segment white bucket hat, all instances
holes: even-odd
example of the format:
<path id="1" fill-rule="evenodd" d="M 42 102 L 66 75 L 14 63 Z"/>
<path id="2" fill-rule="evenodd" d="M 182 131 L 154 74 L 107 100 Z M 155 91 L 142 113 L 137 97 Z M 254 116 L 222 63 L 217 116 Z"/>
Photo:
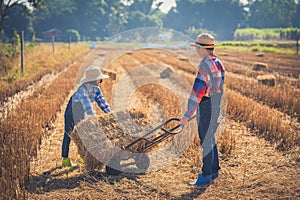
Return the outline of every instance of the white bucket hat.
<path id="1" fill-rule="evenodd" d="M 86 83 L 87 82 L 99 80 L 109 78 L 109 76 L 104 74 L 103 73 L 99 67 L 95 66 L 89 66 L 85 71 L 85 76 L 80 80 L 80 84 Z"/>
<path id="2" fill-rule="evenodd" d="M 214 42 L 214 38 L 211 34 L 205 33 L 201 33 L 203 34 L 198 35 L 196 40 L 195 43 L 191 43 L 190 46 L 195 47 L 212 48 L 216 47 L 215 46 Z"/>

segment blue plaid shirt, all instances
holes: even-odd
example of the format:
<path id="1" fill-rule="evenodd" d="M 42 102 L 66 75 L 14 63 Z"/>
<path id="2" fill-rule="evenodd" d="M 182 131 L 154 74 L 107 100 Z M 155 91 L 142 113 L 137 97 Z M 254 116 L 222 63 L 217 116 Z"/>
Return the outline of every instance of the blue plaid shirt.
<path id="1" fill-rule="evenodd" d="M 111 111 L 110 107 L 102 93 L 101 89 L 97 86 L 91 85 L 92 84 L 87 84 L 85 83 L 80 86 L 73 96 L 72 100 L 74 101 L 72 102 L 80 102 L 82 105 L 84 110 L 87 115 L 94 115 L 95 113 L 94 109 L 93 108 L 92 102 L 96 101 L 96 102 L 101 109 L 104 113 L 108 113 Z"/>

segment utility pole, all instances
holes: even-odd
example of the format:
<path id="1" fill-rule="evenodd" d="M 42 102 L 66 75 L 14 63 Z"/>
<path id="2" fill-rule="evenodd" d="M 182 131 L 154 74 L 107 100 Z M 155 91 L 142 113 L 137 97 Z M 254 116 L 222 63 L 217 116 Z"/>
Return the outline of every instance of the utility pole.
<path id="1" fill-rule="evenodd" d="M 55 37 L 56 36 L 52 35 L 52 51 L 54 55 L 55 49 Z"/>
<path id="2" fill-rule="evenodd" d="M 299 55 L 299 37 L 300 33 L 298 31 L 297 36 L 296 49 L 296 55 Z"/>
<path id="3" fill-rule="evenodd" d="M 24 31 L 21 31 L 21 72 L 23 76 L 24 73 Z"/>
<path id="4" fill-rule="evenodd" d="M 69 34 L 68 47 L 69 52 L 70 51 L 71 45 L 71 36 Z"/>

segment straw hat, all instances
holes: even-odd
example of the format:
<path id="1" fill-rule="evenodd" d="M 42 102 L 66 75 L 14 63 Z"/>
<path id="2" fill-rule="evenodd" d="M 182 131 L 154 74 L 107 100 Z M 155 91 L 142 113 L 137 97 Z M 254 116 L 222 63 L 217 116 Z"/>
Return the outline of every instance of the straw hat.
<path id="1" fill-rule="evenodd" d="M 195 47 L 212 48 L 214 48 L 215 47 L 214 42 L 214 37 L 211 35 L 207 33 L 203 33 L 199 35 L 198 35 L 196 40 L 195 43 L 191 43 L 190 46 Z"/>
<path id="2" fill-rule="evenodd" d="M 100 68 L 96 66 L 89 66 L 85 71 L 85 76 L 80 80 L 80 84 L 92 81 L 94 81 L 107 78 L 110 76 L 103 74 Z"/>

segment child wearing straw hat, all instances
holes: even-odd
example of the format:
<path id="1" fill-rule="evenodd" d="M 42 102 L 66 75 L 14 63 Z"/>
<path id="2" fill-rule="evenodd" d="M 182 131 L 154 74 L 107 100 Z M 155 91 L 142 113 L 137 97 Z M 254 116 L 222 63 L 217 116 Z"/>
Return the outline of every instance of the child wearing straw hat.
<path id="1" fill-rule="evenodd" d="M 220 112 L 220 106 L 224 88 L 225 69 L 222 63 L 214 54 L 214 38 L 211 34 L 203 33 L 196 38 L 196 42 L 189 45 L 195 47 L 198 55 L 202 59 L 199 65 L 189 98 L 187 108 L 182 117 L 180 122 L 182 125 L 186 124 L 188 120 L 194 113 L 196 110 L 196 115 L 198 128 L 198 132 L 202 149 L 202 160 L 203 164 L 201 173 L 199 173 L 196 181 L 189 184 L 193 186 L 204 186 L 209 184 L 218 177 L 220 168 L 219 163 L 218 150 L 215 138 L 215 134 L 219 124 L 218 120 Z"/>
<path id="2" fill-rule="evenodd" d="M 71 139 L 70 139 L 69 135 L 73 130 L 75 125 L 83 119 L 84 119 L 85 115 L 95 115 L 95 112 L 93 108 L 92 102 L 96 102 L 99 107 L 104 113 L 108 113 L 111 111 L 110 107 L 105 98 L 101 90 L 98 85 L 105 79 L 110 76 L 103 74 L 100 68 L 96 66 L 89 66 L 85 71 L 85 75 L 80 81 L 80 85 L 74 94 L 70 98 L 65 111 L 64 118 L 64 135 L 62 143 L 62 159 L 63 157 L 62 166 L 65 167 L 72 167 L 73 165 L 69 157 L 69 148 Z"/>

